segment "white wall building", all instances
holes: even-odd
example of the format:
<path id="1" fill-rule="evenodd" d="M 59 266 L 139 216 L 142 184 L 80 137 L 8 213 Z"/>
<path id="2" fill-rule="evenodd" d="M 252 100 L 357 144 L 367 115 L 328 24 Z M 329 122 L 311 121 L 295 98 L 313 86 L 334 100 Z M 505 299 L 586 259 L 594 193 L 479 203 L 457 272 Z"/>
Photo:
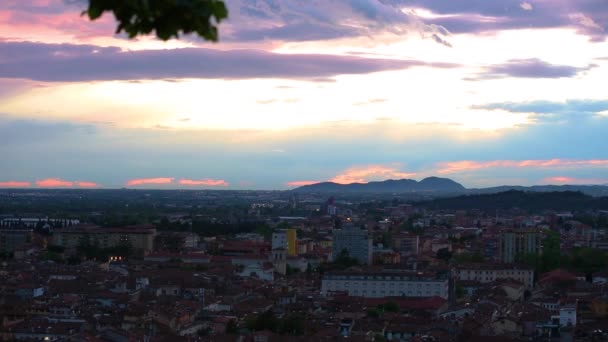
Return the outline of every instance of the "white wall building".
<path id="1" fill-rule="evenodd" d="M 328 273 L 323 276 L 321 288 L 321 294 L 325 296 L 334 292 L 346 292 L 350 296 L 357 296 L 371 298 L 376 298 L 400 296 L 409 297 L 432 297 L 437 296 L 448 300 L 449 292 L 449 280 L 447 275 L 440 275 L 433 273 L 402 271 L 395 271 L 363 272 L 334 272 Z"/>
<path id="2" fill-rule="evenodd" d="M 576 305 L 566 305 L 568 306 L 561 307 L 559 311 L 559 315 L 560 325 L 561 327 L 576 326 L 577 322 L 577 310 Z"/>
<path id="3" fill-rule="evenodd" d="M 523 283 L 526 288 L 533 288 L 534 284 L 534 269 L 520 266 L 501 264 L 483 264 L 477 264 L 463 265 L 456 268 L 453 272 L 455 279 L 463 281 L 477 281 L 481 283 L 487 283 L 499 280 L 512 279 Z"/>
<path id="4" fill-rule="evenodd" d="M 279 230 L 281 231 L 277 231 L 273 232 L 272 237 L 272 249 L 277 249 L 282 248 L 287 249 L 288 245 L 287 238 L 287 231 L 283 230 Z"/>

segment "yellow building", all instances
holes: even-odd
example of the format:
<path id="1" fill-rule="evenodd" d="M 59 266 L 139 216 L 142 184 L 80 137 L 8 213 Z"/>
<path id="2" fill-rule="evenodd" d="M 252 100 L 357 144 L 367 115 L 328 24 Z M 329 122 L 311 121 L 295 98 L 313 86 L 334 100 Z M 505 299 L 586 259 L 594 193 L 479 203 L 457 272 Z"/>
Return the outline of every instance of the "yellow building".
<path id="1" fill-rule="evenodd" d="M 592 300 L 591 307 L 591 309 L 596 315 L 604 317 L 608 317 L 608 297 L 596 297 L 596 298 Z"/>
<path id="2" fill-rule="evenodd" d="M 287 252 L 288 256 L 296 256 L 297 254 L 297 233 L 296 229 L 288 229 L 286 230 L 287 238 Z"/>
<path id="3" fill-rule="evenodd" d="M 286 250 L 288 256 L 297 256 L 297 233 L 296 229 L 289 228 L 291 229 L 284 229 L 276 231 L 272 234 L 272 249 L 278 249 L 282 248 Z"/>
<path id="4" fill-rule="evenodd" d="M 333 240 L 331 239 L 324 239 L 320 241 L 319 244 L 322 248 L 331 248 L 333 244 Z"/>

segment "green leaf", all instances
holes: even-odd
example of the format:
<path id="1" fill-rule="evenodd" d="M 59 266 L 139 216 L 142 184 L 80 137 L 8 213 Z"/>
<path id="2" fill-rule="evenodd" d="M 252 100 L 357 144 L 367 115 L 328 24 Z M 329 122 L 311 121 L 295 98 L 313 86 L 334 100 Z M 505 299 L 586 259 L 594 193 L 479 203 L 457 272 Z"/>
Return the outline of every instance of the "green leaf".
<path id="1" fill-rule="evenodd" d="M 88 9 L 87 13 L 88 13 L 89 18 L 92 20 L 94 20 L 98 18 L 102 15 L 103 12 L 101 8 L 96 6 L 91 5 Z"/>

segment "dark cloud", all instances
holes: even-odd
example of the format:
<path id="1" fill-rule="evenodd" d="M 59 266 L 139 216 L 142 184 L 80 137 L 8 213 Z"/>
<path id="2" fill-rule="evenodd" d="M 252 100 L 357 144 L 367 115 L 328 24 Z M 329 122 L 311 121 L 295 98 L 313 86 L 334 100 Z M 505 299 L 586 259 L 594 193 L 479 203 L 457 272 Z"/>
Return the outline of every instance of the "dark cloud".
<path id="1" fill-rule="evenodd" d="M 271 40 L 294 41 L 310 41 L 342 38 L 359 35 L 354 28 L 338 27 L 326 24 L 298 23 L 296 24 L 279 26 L 268 28 L 258 28 L 238 30 L 233 34 L 225 38 L 229 41 L 250 41 Z"/>
<path id="2" fill-rule="evenodd" d="M 264 40 L 303 41 L 333 39 L 346 37 L 365 36 L 372 37 L 376 34 L 386 32 L 401 34 L 413 31 L 420 31 L 426 33 L 430 38 L 434 34 L 441 36 L 446 36 L 448 31 L 436 25 L 426 25 L 414 13 L 401 11 L 400 6 L 381 0 L 302 1 L 298 0 L 227 0 L 228 6 L 231 10 L 230 19 L 222 39 L 229 41 L 253 41 Z M 444 44 L 445 38 L 433 39 Z"/>
<path id="3" fill-rule="evenodd" d="M 425 24 L 442 26 L 453 33 L 472 33 L 493 32 L 511 29 L 544 28 L 575 27 L 579 33 L 589 36 L 592 41 L 604 41 L 608 30 L 608 5 L 605 0 L 565 1 L 542 0 L 538 1 L 507 0 L 495 1 L 464 0 L 458 1 L 431 0 L 385 0 L 385 2 L 398 6 L 423 8 L 445 16 L 425 20 Z M 529 5 L 521 5 L 525 3 Z"/>
<path id="4" fill-rule="evenodd" d="M 446 40 L 442 38 L 437 34 L 432 34 L 431 36 L 433 40 L 434 40 L 438 43 L 444 45 L 448 47 L 452 47 L 451 43 L 450 43 Z"/>
<path id="5" fill-rule="evenodd" d="M 520 78 L 565 78 L 574 77 L 583 72 L 595 67 L 595 65 L 591 65 L 584 67 L 578 67 L 563 65 L 555 65 L 535 58 L 529 59 L 516 59 L 510 60 L 503 64 L 497 64 L 485 68 L 485 70 L 469 80 L 490 79 L 511 77 Z"/>
<path id="6" fill-rule="evenodd" d="M 0 42 L 0 77 L 9 78 L 19 78 L 43 81 L 84 81 L 107 80 L 164 79 L 197 78 L 232 79 L 261 78 L 285 78 L 315 80 L 327 80 L 334 76 L 344 74 L 363 74 L 389 70 L 396 70 L 419 66 L 454 67 L 454 65 L 439 63 L 429 63 L 413 60 L 396 60 L 313 54 L 280 54 L 256 50 L 235 50 L 225 51 L 201 48 L 189 48 L 169 50 L 122 51 L 117 48 L 104 48 L 88 45 L 48 44 L 25 42 Z"/>

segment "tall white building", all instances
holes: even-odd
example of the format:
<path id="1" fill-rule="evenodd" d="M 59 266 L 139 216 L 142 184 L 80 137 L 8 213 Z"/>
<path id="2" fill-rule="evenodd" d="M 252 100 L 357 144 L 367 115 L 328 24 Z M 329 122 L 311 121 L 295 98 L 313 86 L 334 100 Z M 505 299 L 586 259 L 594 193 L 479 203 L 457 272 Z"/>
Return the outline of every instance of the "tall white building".
<path id="1" fill-rule="evenodd" d="M 279 230 L 281 231 L 277 231 L 273 232 L 272 237 L 272 249 L 278 249 L 280 248 L 287 249 L 287 232 L 284 230 Z"/>
<path id="2" fill-rule="evenodd" d="M 333 247 L 332 254 L 334 259 L 344 250 L 348 251 L 349 256 L 358 260 L 362 264 L 371 264 L 372 260 L 373 247 L 372 244 L 373 243 L 372 238 L 368 232 L 357 227 L 351 224 L 347 224 L 341 229 L 333 230 Z"/>
<path id="3" fill-rule="evenodd" d="M 408 297 L 440 297 L 448 300 L 449 292 L 449 278 L 447 274 L 439 274 L 432 272 L 422 272 L 410 271 L 393 270 L 389 271 L 355 272 L 330 272 L 325 274 L 322 279 L 321 294 L 326 296 L 334 292 L 346 292 L 350 296 L 355 296 L 371 298 L 393 297 L 397 296 Z"/>

